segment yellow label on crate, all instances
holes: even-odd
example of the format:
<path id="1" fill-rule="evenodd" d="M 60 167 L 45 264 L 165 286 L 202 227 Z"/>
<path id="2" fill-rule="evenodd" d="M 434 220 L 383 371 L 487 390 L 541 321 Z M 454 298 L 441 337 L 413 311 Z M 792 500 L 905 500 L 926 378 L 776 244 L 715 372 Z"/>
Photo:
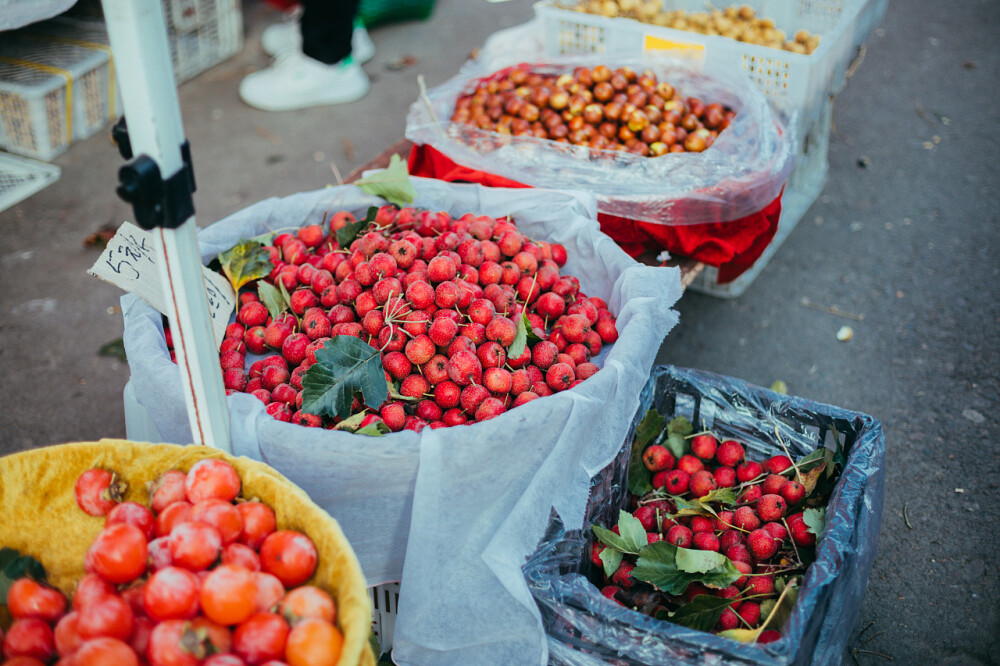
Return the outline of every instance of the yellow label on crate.
<path id="1" fill-rule="evenodd" d="M 665 51 L 673 55 L 696 58 L 700 59 L 704 57 L 704 45 L 680 42 L 678 42 L 649 34 L 644 35 L 644 50 L 649 51 Z"/>

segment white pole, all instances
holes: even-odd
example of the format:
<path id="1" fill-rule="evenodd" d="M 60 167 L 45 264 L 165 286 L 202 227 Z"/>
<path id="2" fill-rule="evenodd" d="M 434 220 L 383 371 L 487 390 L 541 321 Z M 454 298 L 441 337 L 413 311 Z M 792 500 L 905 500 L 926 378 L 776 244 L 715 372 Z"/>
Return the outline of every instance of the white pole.
<path id="1" fill-rule="evenodd" d="M 157 163 L 165 181 L 183 168 L 181 149 L 184 137 L 161 0 L 102 0 L 103 8 L 124 106 L 129 138 L 134 155 L 147 155 Z M 171 311 L 166 313 L 170 321 L 194 443 L 207 445 L 230 452 L 229 417 L 202 274 L 202 267 L 197 243 L 195 220 L 192 216 L 175 229 L 155 228 L 152 233 L 156 240 L 161 277 Z"/>

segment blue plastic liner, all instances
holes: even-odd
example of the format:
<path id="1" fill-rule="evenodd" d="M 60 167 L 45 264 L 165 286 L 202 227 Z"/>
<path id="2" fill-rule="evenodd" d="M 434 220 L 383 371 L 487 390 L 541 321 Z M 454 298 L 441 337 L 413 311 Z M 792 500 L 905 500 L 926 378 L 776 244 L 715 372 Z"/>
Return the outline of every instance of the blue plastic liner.
<path id="1" fill-rule="evenodd" d="M 538 548 L 522 569 L 542 616 L 548 638 L 549 664 L 580 666 L 611 664 L 838 664 L 854 629 L 876 551 L 884 494 L 885 442 L 881 422 L 868 415 L 781 394 L 735 379 L 707 372 L 657 365 L 641 395 L 639 407 L 619 457 L 593 479 L 585 529 L 567 532 L 555 517 Z M 795 608 L 782 630 L 782 639 L 765 645 L 749 645 L 652 618 L 605 598 L 589 579 L 594 572 L 590 560 L 591 524 L 616 525 L 619 509 L 628 509 L 627 469 L 633 434 L 644 413 L 653 407 L 666 417 L 685 415 L 698 430 L 705 428 L 744 444 L 749 459 L 760 460 L 783 452 L 776 431 L 794 459 L 823 446 L 834 448 L 839 441 L 847 455 L 846 463 L 828 503 L 825 528 L 816 546 L 816 560 L 805 573 Z"/>

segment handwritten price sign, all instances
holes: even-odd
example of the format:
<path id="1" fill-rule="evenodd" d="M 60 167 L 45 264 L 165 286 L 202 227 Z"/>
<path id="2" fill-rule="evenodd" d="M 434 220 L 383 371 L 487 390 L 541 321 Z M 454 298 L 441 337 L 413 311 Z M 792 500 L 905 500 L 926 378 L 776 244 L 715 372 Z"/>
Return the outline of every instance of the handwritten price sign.
<path id="1" fill-rule="evenodd" d="M 158 258 L 152 234 L 128 222 L 124 222 L 88 273 L 136 295 L 162 313 L 167 312 L 168 306 L 157 263 Z M 236 295 L 226 278 L 206 268 L 202 269 L 217 348 L 221 343 L 236 302 Z"/>

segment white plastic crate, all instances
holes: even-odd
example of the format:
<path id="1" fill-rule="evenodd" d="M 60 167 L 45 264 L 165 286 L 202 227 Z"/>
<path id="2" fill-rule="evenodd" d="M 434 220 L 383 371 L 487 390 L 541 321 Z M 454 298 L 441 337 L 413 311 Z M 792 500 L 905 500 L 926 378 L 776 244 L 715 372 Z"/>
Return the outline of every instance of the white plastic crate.
<path id="1" fill-rule="evenodd" d="M 392 647 L 395 621 L 398 613 L 398 605 L 400 586 L 400 582 L 391 582 L 367 588 L 372 603 L 373 615 L 372 630 L 379 644 L 381 653 L 389 653 Z M 376 659 L 381 656 L 377 654 Z"/>
<path id="2" fill-rule="evenodd" d="M 707 266 L 689 286 L 693 290 L 724 298 L 734 298 L 740 296 L 764 269 L 778 249 L 818 197 L 825 184 L 828 171 L 827 159 L 832 118 L 833 100 L 828 100 L 821 113 L 806 129 L 806 134 L 800 142 L 796 166 L 791 175 L 782 196 L 782 208 L 775 236 L 754 264 L 734 280 L 726 283 L 718 283 L 718 268 Z"/>
<path id="3" fill-rule="evenodd" d="M 92 136 L 107 122 L 114 99 L 111 93 L 110 55 L 106 52 L 71 43 L 13 32 L 5 34 L 0 46 L 0 146 L 10 152 L 49 161 L 60 154 L 74 141 Z"/>
<path id="4" fill-rule="evenodd" d="M 242 48 L 244 35 L 241 0 L 162 0 L 172 66 L 177 84 L 185 82 L 238 53 Z M 91 22 L 99 22 L 103 29 L 103 17 L 100 0 L 80 0 L 65 15 Z"/>
<path id="5" fill-rule="evenodd" d="M 646 50 L 662 50 L 711 65 L 713 69 L 731 67 L 744 71 L 762 90 L 778 111 L 797 114 L 803 124 L 821 113 L 823 102 L 842 88 L 848 66 L 886 10 L 888 0 L 748 0 L 738 3 L 750 6 L 761 16 L 769 18 L 789 36 L 801 28 L 820 36 L 819 46 L 813 54 L 807 55 L 746 43 L 719 36 L 706 35 L 656 26 L 625 18 L 607 18 L 560 7 L 554 0 L 544 0 L 534 6 L 542 25 L 545 51 L 550 56 L 576 53 L 635 52 Z M 705 11 L 706 5 L 702 0 L 665 0 L 663 10 Z"/>

